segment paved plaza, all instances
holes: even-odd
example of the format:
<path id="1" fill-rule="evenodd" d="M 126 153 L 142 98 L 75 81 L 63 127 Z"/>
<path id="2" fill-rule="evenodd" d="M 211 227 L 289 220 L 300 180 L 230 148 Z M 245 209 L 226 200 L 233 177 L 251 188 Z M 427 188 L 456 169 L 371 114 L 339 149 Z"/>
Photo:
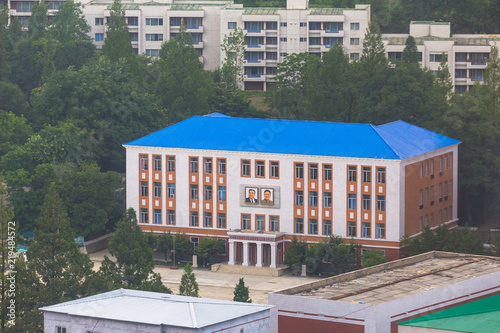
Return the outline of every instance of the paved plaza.
<path id="1" fill-rule="evenodd" d="M 267 294 L 270 292 L 303 284 L 318 280 L 318 278 L 303 277 L 287 275 L 278 277 L 261 276 L 242 274 L 230 274 L 226 273 L 212 272 L 206 269 L 201 269 L 193 268 L 195 274 L 197 283 L 199 284 L 199 296 L 207 298 L 212 298 L 224 300 L 232 300 L 234 289 L 240 277 L 244 277 L 245 285 L 249 287 L 250 293 L 250 297 L 254 303 L 263 304 L 268 304 Z M 156 266 L 155 271 L 161 274 L 163 283 L 175 293 L 178 293 L 179 284 L 184 270 L 180 268 L 176 270 L 165 267 Z M 112 259 L 108 251 L 106 250 L 88 255 L 94 263 L 94 269 L 98 270 L 105 254 Z"/>

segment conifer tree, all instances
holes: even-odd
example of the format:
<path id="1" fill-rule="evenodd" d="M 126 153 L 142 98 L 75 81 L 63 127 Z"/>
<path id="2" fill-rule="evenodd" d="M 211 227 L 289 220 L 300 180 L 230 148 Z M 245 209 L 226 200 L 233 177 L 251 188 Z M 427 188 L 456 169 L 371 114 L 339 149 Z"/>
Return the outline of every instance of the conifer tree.
<path id="1" fill-rule="evenodd" d="M 382 36 L 378 25 L 376 21 L 372 21 L 369 26 L 365 34 L 363 42 L 363 52 L 361 57 L 360 62 L 365 70 L 371 76 L 378 71 L 382 70 L 388 66 L 388 60 L 385 54 L 385 48 L 382 40 Z"/>
<path id="2" fill-rule="evenodd" d="M 114 0 L 110 10 L 110 14 L 108 28 L 102 51 L 103 54 L 109 59 L 116 62 L 121 58 L 129 59 L 135 56 L 130 40 L 129 31 L 127 25 L 124 11 L 120 0 Z"/>
<path id="3" fill-rule="evenodd" d="M 241 302 L 252 303 L 252 301 L 249 297 L 249 289 L 244 283 L 244 277 L 240 278 L 238 283 L 235 288 L 233 294 L 234 294 L 233 301 Z"/>
<path id="4" fill-rule="evenodd" d="M 186 264 L 184 267 L 184 273 L 182 277 L 181 278 L 181 283 L 179 287 L 179 295 L 189 296 L 194 297 L 199 297 L 198 290 L 199 292 L 199 287 L 197 281 L 196 283 L 196 278 L 194 272 L 193 272 L 191 264 Z"/>
<path id="5" fill-rule="evenodd" d="M 405 42 L 405 47 L 402 54 L 402 62 L 408 64 L 417 64 L 418 66 L 419 58 L 419 54 L 414 37 L 410 35 L 411 36 L 408 36 Z"/>

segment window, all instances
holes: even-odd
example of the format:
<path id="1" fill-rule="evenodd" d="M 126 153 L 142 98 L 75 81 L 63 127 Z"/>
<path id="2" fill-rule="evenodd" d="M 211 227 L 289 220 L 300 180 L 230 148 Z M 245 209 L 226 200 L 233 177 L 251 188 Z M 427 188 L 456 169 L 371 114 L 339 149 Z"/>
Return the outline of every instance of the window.
<path id="1" fill-rule="evenodd" d="M 358 53 L 350 53 L 350 60 L 352 61 L 356 61 L 360 59 L 360 54 Z"/>
<path id="2" fill-rule="evenodd" d="M 138 33 L 129 33 L 129 37 L 132 43 L 133 42 L 137 42 L 138 40 Z"/>
<path id="3" fill-rule="evenodd" d="M 318 224 L 317 219 L 309 219 L 309 234 L 317 234 L 318 232 Z"/>
<path id="4" fill-rule="evenodd" d="M 447 212 L 447 208 L 444 208 L 444 222 L 447 222 L 448 221 Z"/>
<path id="5" fill-rule="evenodd" d="M 385 184 L 386 180 L 386 172 L 385 168 L 377 168 L 377 183 L 381 184 Z"/>
<path id="6" fill-rule="evenodd" d="M 265 216 L 263 215 L 257 215 L 256 218 L 256 229 L 259 230 L 265 230 Z"/>
<path id="7" fill-rule="evenodd" d="M 212 186 L 210 185 L 205 185 L 204 188 L 204 200 L 212 200 Z"/>
<path id="8" fill-rule="evenodd" d="M 452 153 L 451 153 L 447 156 L 449 156 L 449 166 L 451 169 L 452 165 Z"/>
<path id="9" fill-rule="evenodd" d="M 331 220 L 323 220 L 323 234 L 326 235 L 331 235 L 332 233 L 332 224 Z"/>
<path id="10" fill-rule="evenodd" d="M 266 22 L 266 29 L 269 30 L 277 30 L 277 22 Z"/>
<path id="11" fill-rule="evenodd" d="M 419 167 L 419 177 L 422 178 L 423 174 L 423 162 L 420 162 Z"/>
<path id="12" fill-rule="evenodd" d="M 280 27 L 287 27 L 287 22 L 280 22 Z"/>
<path id="13" fill-rule="evenodd" d="M 300 22 L 300 27 L 307 27 L 307 22 Z"/>
<path id="14" fill-rule="evenodd" d="M 140 169 L 143 170 L 148 170 L 148 159 L 147 155 L 140 155 Z"/>
<path id="15" fill-rule="evenodd" d="M 280 42 L 287 42 L 287 37 L 280 37 Z"/>
<path id="16" fill-rule="evenodd" d="M 442 193 L 443 195 L 442 188 L 442 183 L 439 183 L 439 197 L 441 202 L 442 198 Z"/>
<path id="17" fill-rule="evenodd" d="M 167 197 L 170 198 L 175 198 L 175 183 L 168 183 L 167 186 Z"/>
<path id="18" fill-rule="evenodd" d="M 421 232 L 423 229 L 423 218 L 421 217 L 419 217 L 419 231 Z"/>
<path id="19" fill-rule="evenodd" d="M 285 57 L 289 54 L 285 52 L 281 52 L 280 55 L 281 57 Z"/>
<path id="20" fill-rule="evenodd" d="M 155 156 L 153 157 L 154 165 L 154 171 L 161 171 L 161 167 L 162 161 L 161 156 Z"/>
<path id="21" fill-rule="evenodd" d="M 104 18 L 95 18 L 95 24 L 96 26 L 100 26 L 104 25 Z"/>
<path id="22" fill-rule="evenodd" d="M 332 206 L 332 193 L 330 192 L 324 192 L 324 207 L 327 208 L 331 208 Z"/>
<path id="23" fill-rule="evenodd" d="M 442 159 L 443 159 L 441 155 L 439 158 L 439 170 L 441 173 L 442 169 Z"/>
<path id="24" fill-rule="evenodd" d="M 250 175 L 250 161 L 248 160 L 242 160 L 241 163 L 241 175 L 249 177 Z"/>
<path id="25" fill-rule="evenodd" d="M 195 248 L 197 247 L 199 242 L 199 238 L 197 237 L 190 237 L 190 241 L 194 249 Z"/>
<path id="26" fill-rule="evenodd" d="M 309 41 L 309 45 L 321 45 L 321 38 L 319 37 L 310 37 Z"/>
<path id="27" fill-rule="evenodd" d="M 145 51 L 145 55 L 149 57 L 159 57 L 159 49 L 146 49 Z"/>
<path id="28" fill-rule="evenodd" d="M 233 30 L 237 28 L 237 22 L 228 22 L 228 29 L 233 29 Z"/>
<path id="29" fill-rule="evenodd" d="M 140 188 L 141 194 L 141 196 L 145 196 L 144 197 L 148 196 L 148 183 L 146 182 L 141 182 Z"/>
<path id="30" fill-rule="evenodd" d="M 425 176 L 429 175 L 428 174 L 429 161 L 427 159 L 425 162 Z"/>
<path id="31" fill-rule="evenodd" d="M 312 207 L 317 207 L 318 205 L 318 192 L 316 191 L 311 191 L 309 192 L 310 196 L 310 201 L 309 206 Z"/>
<path id="32" fill-rule="evenodd" d="M 143 223 L 149 223 L 148 210 L 147 208 L 141 208 L 140 211 L 140 222 Z"/>
<path id="33" fill-rule="evenodd" d="M 440 209 L 438 213 L 438 223 L 441 224 L 442 222 L 442 210 Z"/>
<path id="34" fill-rule="evenodd" d="M 423 203 L 423 190 L 421 190 L 423 189 L 419 190 L 419 205 L 422 205 Z"/>
<path id="35" fill-rule="evenodd" d="M 204 227 L 212 227 L 212 213 L 210 212 L 205 212 L 204 215 Z"/>
<path id="36" fill-rule="evenodd" d="M 161 183 L 159 182 L 154 182 L 154 197 L 161 197 Z"/>
<path id="37" fill-rule="evenodd" d="M 305 37 L 300 37 L 300 42 L 307 42 L 307 38 Z"/>
<path id="38" fill-rule="evenodd" d="M 363 182 L 371 183 L 371 167 L 364 167 L 362 168 L 363 172 Z"/>
<path id="39" fill-rule="evenodd" d="M 103 41 L 104 39 L 104 33 L 95 33 L 95 41 Z"/>
<path id="40" fill-rule="evenodd" d="M 220 174 L 226 174 L 226 159 L 218 159 L 217 162 L 217 173 Z"/>
<path id="41" fill-rule="evenodd" d="M 309 179 L 313 180 L 317 180 L 318 178 L 318 165 L 316 164 L 309 164 Z"/>
<path id="42" fill-rule="evenodd" d="M 434 215 L 432 212 L 430 215 L 430 226 L 432 227 L 434 224 Z"/>
<path id="43" fill-rule="evenodd" d="M 270 231 L 273 232 L 279 232 L 279 216 L 271 216 L 270 219 Z"/>
<path id="44" fill-rule="evenodd" d="M 224 186 L 218 186 L 218 201 L 226 201 L 226 187 Z"/>
<path id="45" fill-rule="evenodd" d="M 441 62 L 443 55 L 444 54 L 430 54 L 429 57 L 429 61 L 432 62 Z M 448 61 L 448 57 L 446 53 L 445 55 L 444 53 L 445 61 Z"/>
<path id="46" fill-rule="evenodd" d="M 376 238 L 381 239 L 385 239 L 385 224 L 379 223 L 377 223 L 376 226 Z"/>
<path id="47" fill-rule="evenodd" d="M 183 20 L 181 17 L 171 17 L 170 20 L 170 26 L 180 26 Z"/>
<path id="48" fill-rule="evenodd" d="M 348 194 L 348 209 L 356 209 L 356 194 Z"/>
<path id="49" fill-rule="evenodd" d="M 332 179 L 332 165 L 323 165 L 323 180 L 327 181 L 331 181 Z"/>
<path id="50" fill-rule="evenodd" d="M 217 226 L 219 228 L 226 228 L 226 214 L 224 213 L 218 213 Z"/>
<path id="51" fill-rule="evenodd" d="M 377 196 L 377 210 L 380 211 L 385 211 L 385 196 Z"/>
<path id="52" fill-rule="evenodd" d="M 301 218 L 295 218 L 295 233 L 303 234 L 303 219 Z"/>
<path id="53" fill-rule="evenodd" d="M 146 41 L 163 41 L 163 34 L 146 34 Z"/>
<path id="54" fill-rule="evenodd" d="M 450 179 L 449 184 L 449 192 L 451 196 L 453 193 L 453 181 L 454 180 Z"/>
<path id="55" fill-rule="evenodd" d="M 348 169 L 348 181 L 351 182 L 356 182 L 356 166 L 349 166 Z"/>
<path id="56" fill-rule="evenodd" d="M 434 159 L 431 159 L 430 162 L 430 175 L 433 176 L 434 174 Z"/>
<path id="57" fill-rule="evenodd" d="M 448 194 L 448 181 L 445 181 L 444 184 L 443 189 L 445 198 Z"/>
<path id="58" fill-rule="evenodd" d="M 350 25 L 350 29 L 353 30 L 360 30 L 360 24 L 358 23 L 351 23 Z"/>
<path id="59" fill-rule="evenodd" d="M 190 212 L 190 226 L 195 226 L 196 228 L 199 224 L 199 217 L 198 212 Z"/>
<path id="60" fill-rule="evenodd" d="M 167 156 L 167 171 L 170 172 L 175 172 L 175 156 Z"/>
<path id="61" fill-rule="evenodd" d="M 212 158 L 204 158 L 204 173 L 210 174 L 211 172 L 212 174 Z"/>
<path id="62" fill-rule="evenodd" d="M 365 210 L 370 210 L 371 208 L 371 196 L 369 195 L 363 195 L 362 198 L 362 209 Z"/>
<path id="63" fill-rule="evenodd" d="M 67 333 L 66 327 L 63 327 L 57 326 L 57 333 Z"/>
<path id="64" fill-rule="evenodd" d="M 431 204 L 433 204 L 434 198 L 434 187 L 433 184 L 430 188 L 430 198 Z"/>
<path id="65" fill-rule="evenodd" d="M 298 206 L 303 206 L 303 191 L 295 191 L 295 205 Z"/>
<path id="66" fill-rule="evenodd" d="M 246 214 L 242 215 L 242 227 L 241 225 L 242 230 L 250 230 L 251 228 L 251 221 L 250 216 L 249 214 Z"/>
<path id="67" fill-rule="evenodd" d="M 348 236 L 351 237 L 356 237 L 356 222 L 348 222 Z"/>
<path id="68" fill-rule="evenodd" d="M 428 201 L 429 188 L 425 188 L 424 197 L 424 202 L 427 203 Z"/>
<path id="69" fill-rule="evenodd" d="M 425 215 L 424 220 L 424 227 L 425 229 L 428 225 L 428 215 Z"/>
<path id="70" fill-rule="evenodd" d="M 198 173 L 198 158 L 196 157 L 191 157 L 190 160 L 190 172 L 193 173 Z"/>
<path id="71" fill-rule="evenodd" d="M 275 161 L 277 162 L 270 162 L 270 177 L 273 178 L 279 178 L 279 162 Z"/>
<path id="72" fill-rule="evenodd" d="M 170 225 L 175 225 L 175 210 L 167 210 L 167 224 Z"/>
<path id="73" fill-rule="evenodd" d="M 161 221 L 161 210 L 159 209 L 154 209 L 154 224 L 159 224 L 163 223 Z"/>
<path id="74" fill-rule="evenodd" d="M 163 24 L 163 18 L 146 18 L 146 25 L 149 26 L 162 26 Z"/>
<path id="75" fill-rule="evenodd" d="M 360 39 L 358 38 L 350 38 L 350 45 L 359 45 Z"/>
<path id="76" fill-rule="evenodd" d="M 195 184 L 191 184 L 190 187 L 190 199 L 193 200 L 198 200 L 198 185 Z"/>
<path id="77" fill-rule="evenodd" d="M 126 17 L 126 21 L 128 26 L 138 26 L 138 17 Z"/>
<path id="78" fill-rule="evenodd" d="M 295 166 L 295 178 L 298 179 L 303 179 L 303 163 L 296 163 Z"/>
<path id="79" fill-rule="evenodd" d="M 256 177 L 265 177 L 265 162 L 263 161 L 256 161 Z"/>
<path id="80" fill-rule="evenodd" d="M 370 238 L 371 236 L 371 224 L 369 223 L 364 222 L 363 224 L 362 222 L 362 237 L 365 238 Z"/>
<path id="81" fill-rule="evenodd" d="M 30 1 L 20 1 L 18 2 L 17 3 L 17 7 L 16 11 L 19 12 L 31 12 L 33 7 L 35 3 Z"/>
<path id="82" fill-rule="evenodd" d="M 321 30 L 321 22 L 310 22 L 309 25 L 309 30 Z"/>
<path id="83" fill-rule="evenodd" d="M 467 78 L 467 69 L 455 69 L 455 77 L 458 78 Z"/>

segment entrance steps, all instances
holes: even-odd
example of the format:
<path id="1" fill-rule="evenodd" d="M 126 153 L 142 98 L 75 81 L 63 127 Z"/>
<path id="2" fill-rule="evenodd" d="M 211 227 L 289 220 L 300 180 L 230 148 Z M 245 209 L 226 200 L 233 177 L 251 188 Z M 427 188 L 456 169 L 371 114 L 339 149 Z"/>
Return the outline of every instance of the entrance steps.
<path id="1" fill-rule="evenodd" d="M 240 265 L 242 264 L 229 265 L 226 261 L 225 263 L 215 264 L 211 265 L 211 271 L 216 272 L 232 274 L 252 275 L 263 276 L 269 276 L 276 277 L 288 274 L 290 273 L 289 267 L 285 265 L 281 265 L 276 268 L 264 267 L 256 267 L 255 265 L 245 266 Z"/>

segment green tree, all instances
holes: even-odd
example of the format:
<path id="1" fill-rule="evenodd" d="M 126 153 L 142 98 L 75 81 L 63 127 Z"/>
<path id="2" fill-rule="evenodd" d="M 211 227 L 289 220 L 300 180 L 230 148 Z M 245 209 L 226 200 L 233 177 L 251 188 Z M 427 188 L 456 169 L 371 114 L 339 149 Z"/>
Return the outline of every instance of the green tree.
<path id="1" fill-rule="evenodd" d="M 234 290 L 233 293 L 234 294 L 233 301 L 249 303 L 253 303 L 249 296 L 249 288 L 245 285 L 243 276 L 236 285 Z"/>
<path id="2" fill-rule="evenodd" d="M 24 92 L 15 84 L 11 82 L 5 81 L 0 81 L 0 109 L 8 112 L 12 112 L 18 117 L 23 117 L 28 114 L 29 108 L 28 101 Z"/>
<path id="3" fill-rule="evenodd" d="M 100 277 L 104 280 L 103 285 L 118 287 L 122 286 L 126 288 L 160 292 L 171 293 L 171 290 L 163 285 L 160 274 L 153 272 L 154 265 L 153 256 L 153 251 L 148 245 L 148 240 L 146 235 L 142 232 L 137 224 L 137 219 L 135 211 L 130 207 L 126 212 L 124 217 L 118 223 L 115 231 L 109 242 L 109 251 L 116 259 L 116 264 L 108 259 L 104 268 L 100 273 Z M 102 274 L 107 271 L 108 274 Z"/>
<path id="4" fill-rule="evenodd" d="M 163 253 L 164 253 L 164 258 L 166 262 L 167 260 L 167 254 L 173 250 L 173 245 L 174 239 L 170 232 L 170 230 L 167 234 L 165 231 L 162 235 L 158 236 L 157 246 L 159 251 Z"/>
<path id="5" fill-rule="evenodd" d="M 185 26 L 181 25 L 180 31 L 175 37 L 162 44 L 158 66 L 159 75 L 156 84 L 156 94 L 159 98 L 161 107 L 166 110 L 168 117 L 170 123 L 175 123 L 194 115 L 206 114 L 209 109 L 209 101 L 213 93 L 213 85 L 211 74 L 203 69 L 203 64 L 199 61 L 200 54 L 193 48 L 192 38 L 190 34 L 186 32 Z"/>
<path id="6" fill-rule="evenodd" d="M 317 79 L 317 74 L 320 64 L 319 58 L 308 53 L 294 54 L 287 55 L 283 62 L 279 63 L 276 72 L 277 74 L 275 79 L 276 83 L 275 87 L 271 90 L 270 97 L 270 101 L 274 112 L 278 117 L 288 119 L 306 119 L 305 111 L 306 105 L 308 97 L 307 93 L 310 86 L 315 86 L 313 82 Z"/>
<path id="7" fill-rule="evenodd" d="M 61 70 L 67 69 L 70 65 L 78 69 L 94 54 L 95 48 L 89 35 L 90 31 L 90 27 L 84 17 L 80 3 L 76 3 L 72 0 L 68 0 L 58 10 L 51 21 L 49 30 L 52 36 L 57 43 L 54 58 L 56 69 Z"/>
<path id="8" fill-rule="evenodd" d="M 125 12 L 121 3 L 121 0 L 113 0 L 110 10 L 110 14 L 106 36 L 102 50 L 102 54 L 114 62 L 115 62 L 123 58 L 127 60 L 128 65 L 136 64 L 137 60 L 130 41 L 129 31 L 126 23 Z"/>
<path id="9" fill-rule="evenodd" d="M 361 259 L 362 267 L 365 268 L 381 264 L 387 262 L 387 258 L 385 256 L 384 252 L 380 250 L 367 250 L 361 255 Z"/>
<path id="10" fill-rule="evenodd" d="M 360 62 L 369 76 L 373 76 L 377 72 L 387 67 L 389 63 L 387 58 L 385 54 L 385 48 L 382 39 L 380 28 L 376 22 L 372 21 L 369 26 L 365 34 L 363 42 L 363 51 L 360 60 Z"/>
<path id="11" fill-rule="evenodd" d="M 9 31 L 7 26 L 8 16 L 8 10 L 7 6 L 0 6 L 0 81 L 8 80 L 11 71 L 9 59 Z"/>
<path id="12" fill-rule="evenodd" d="M 225 57 L 223 64 L 220 70 L 221 76 L 221 81 L 225 90 L 231 91 L 235 92 L 241 90 L 243 79 L 243 66 L 245 53 L 246 39 L 246 35 L 241 28 L 238 28 L 226 35 L 225 36 L 221 48 L 224 53 Z"/>
<path id="13" fill-rule="evenodd" d="M 408 36 L 405 42 L 405 47 L 402 53 L 402 56 L 401 61 L 406 64 L 413 64 L 418 65 L 419 59 L 419 54 L 414 37 L 410 35 L 411 36 Z"/>
<path id="14" fill-rule="evenodd" d="M 7 152 L 11 150 L 16 146 L 24 144 L 28 138 L 32 135 L 32 130 L 30 126 L 26 123 L 26 119 L 23 117 L 17 117 L 11 112 L 7 112 L 0 110 L 0 128 L 2 128 L 2 131 L 0 131 L 0 156 L 4 156 Z"/>
<path id="15" fill-rule="evenodd" d="M 42 312 L 37 309 L 41 307 L 75 299 L 87 295 L 88 289 L 88 280 L 92 273 L 92 263 L 87 255 L 81 253 L 75 240 L 75 235 L 69 224 L 66 211 L 53 183 L 50 187 L 48 193 L 45 198 L 37 224 L 34 241 L 27 250 L 27 257 L 28 261 L 25 269 L 17 272 L 19 291 L 29 289 L 34 292 L 19 294 L 16 316 L 20 317 L 20 322 L 29 323 L 30 332 L 43 330 Z M 18 320 L 16 318 L 16 330 Z"/>
<path id="16" fill-rule="evenodd" d="M 289 249 L 285 253 L 285 263 L 293 268 L 302 265 L 305 259 L 306 255 L 306 248 L 305 241 L 301 240 L 298 240 L 296 236 L 294 235 L 291 242 Z"/>
<path id="17" fill-rule="evenodd" d="M 206 238 L 202 238 L 194 252 L 199 258 L 203 260 L 203 265 L 210 264 L 210 263 L 215 255 L 221 254 L 225 251 L 223 242 L 221 239 L 204 237 Z"/>
<path id="18" fill-rule="evenodd" d="M 199 297 L 198 290 L 199 292 L 199 287 L 197 281 L 196 283 L 196 278 L 191 266 L 189 263 L 184 266 L 184 273 L 181 278 L 181 282 L 179 286 L 179 295 L 189 296 L 194 297 Z"/>

